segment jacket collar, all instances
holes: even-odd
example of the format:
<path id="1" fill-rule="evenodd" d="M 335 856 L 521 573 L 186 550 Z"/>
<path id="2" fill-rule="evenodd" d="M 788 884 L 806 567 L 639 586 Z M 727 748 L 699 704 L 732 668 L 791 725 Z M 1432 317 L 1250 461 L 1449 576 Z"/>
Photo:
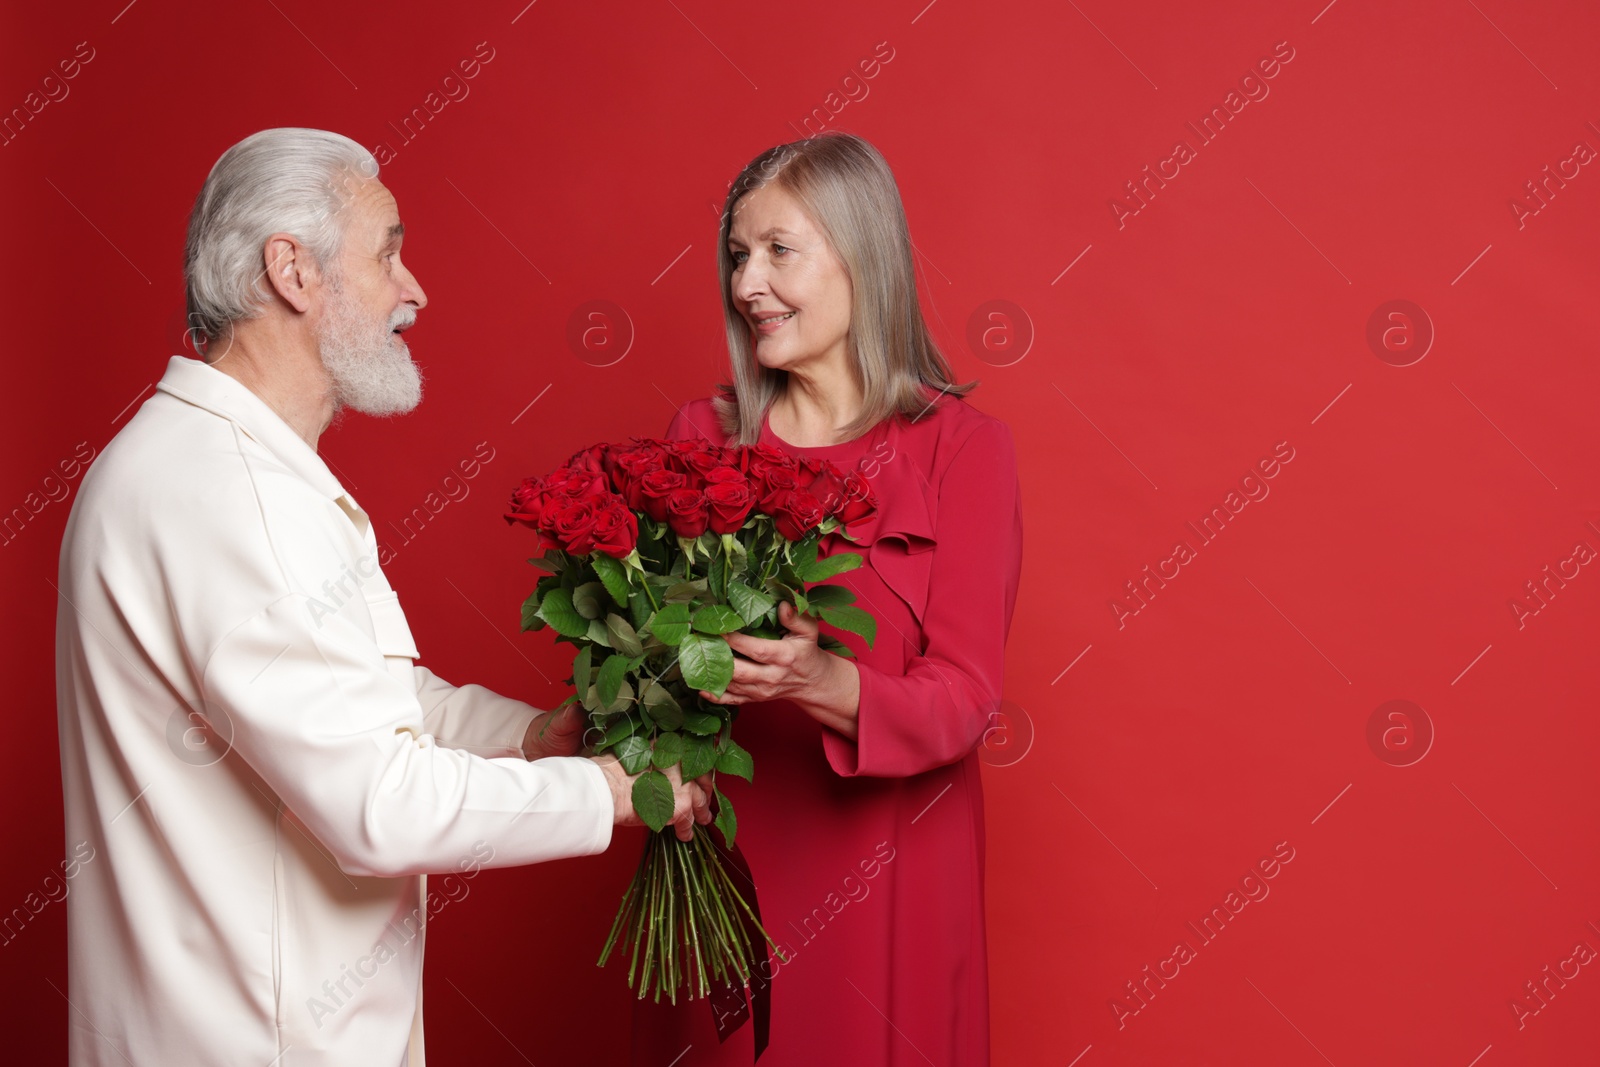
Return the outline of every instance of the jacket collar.
<path id="1" fill-rule="evenodd" d="M 350 508 L 360 510 L 318 454 L 261 398 L 236 379 L 199 360 L 173 355 L 170 359 L 165 373 L 155 388 L 186 402 L 229 420 L 270 452 L 288 468 L 318 491 L 336 501 L 347 498 Z"/>

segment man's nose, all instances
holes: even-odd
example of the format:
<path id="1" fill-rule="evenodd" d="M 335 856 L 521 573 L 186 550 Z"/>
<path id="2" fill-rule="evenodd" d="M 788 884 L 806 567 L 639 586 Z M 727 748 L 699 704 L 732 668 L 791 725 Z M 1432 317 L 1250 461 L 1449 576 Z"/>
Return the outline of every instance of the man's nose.
<path id="1" fill-rule="evenodd" d="M 428 301 L 424 291 L 412 273 L 407 269 L 402 290 L 402 301 L 412 303 L 419 310 L 426 308 Z"/>

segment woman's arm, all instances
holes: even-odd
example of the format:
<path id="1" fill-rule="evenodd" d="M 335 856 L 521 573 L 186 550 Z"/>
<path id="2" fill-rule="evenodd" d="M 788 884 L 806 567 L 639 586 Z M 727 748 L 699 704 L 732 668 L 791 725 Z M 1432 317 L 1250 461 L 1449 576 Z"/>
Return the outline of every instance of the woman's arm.
<path id="1" fill-rule="evenodd" d="M 906 777 L 960 760 L 979 744 L 1000 708 L 1004 671 L 1004 650 L 1020 575 L 1022 522 L 1014 440 L 1007 425 L 986 420 L 961 445 L 938 485 L 935 538 L 920 654 L 913 657 L 903 675 L 890 674 L 867 664 L 856 664 L 859 708 L 854 739 L 840 731 L 824 733 L 824 752 L 837 773 L 846 776 Z M 900 636 L 880 631 L 879 640 Z"/>
<path id="2" fill-rule="evenodd" d="M 829 730 L 823 734 L 825 753 L 837 774 L 903 778 L 963 759 L 979 743 L 1000 708 L 1005 648 L 1020 570 L 1022 531 L 1014 442 L 1005 424 L 989 421 L 966 438 L 941 479 L 922 648 L 904 674 L 893 674 L 819 649 L 817 620 L 780 606 L 780 620 L 789 631 L 783 639 L 767 640 L 736 633 L 724 636 L 743 658 L 735 660 L 734 678 L 719 702 L 732 704 L 788 698 Z M 880 629 L 878 640 L 906 638 Z"/>

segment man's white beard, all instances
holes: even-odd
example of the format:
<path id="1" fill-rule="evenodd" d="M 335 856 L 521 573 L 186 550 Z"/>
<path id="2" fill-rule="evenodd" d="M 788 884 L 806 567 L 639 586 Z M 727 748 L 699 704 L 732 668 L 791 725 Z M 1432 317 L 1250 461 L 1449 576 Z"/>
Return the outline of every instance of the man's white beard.
<path id="1" fill-rule="evenodd" d="M 420 403 L 422 376 L 401 336 L 392 332 L 396 328 L 413 324 L 416 317 L 415 309 L 402 304 L 387 320 L 371 321 L 354 302 L 347 298 L 338 275 L 328 277 L 330 303 L 317 330 L 321 359 L 332 380 L 336 409 L 346 407 L 368 415 L 383 416 L 410 412 Z"/>

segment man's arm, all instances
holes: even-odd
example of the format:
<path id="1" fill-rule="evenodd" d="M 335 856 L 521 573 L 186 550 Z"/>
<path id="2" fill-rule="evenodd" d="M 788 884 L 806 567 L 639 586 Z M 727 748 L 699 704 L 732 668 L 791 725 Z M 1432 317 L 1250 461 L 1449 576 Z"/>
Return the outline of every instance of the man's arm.
<path id="1" fill-rule="evenodd" d="M 428 668 L 416 665 L 417 695 L 423 710 L 425 729 L 445 746 L 470 751 L 485 757 L 521 757 L 530 760 L 554 756 L 572 756 L 578 751 L 584 727 L 580 710 L 570 706 L 558 712 L 547 712 L 475 684 L 456 687 L 431 672 Z"/>
<path id="2" fill-rule="evenodd" d="M 608 846 L 616 810 L 607 773 L 588 759 L 487 758 L 440 744 L 430 733 L 416 731 L 423 718 L 418 694 L 391 674 L 373 639 L 349 618 L 335 614 L 315 622 L 306 595 L 289 592 L 231 630 L 207 659 L 202 674 L 205 715 L 231 728 L 232 745 L 350 874 L 394 876 L 450 869 L 481 840 L 494 847 L 493 867 L 598 853 Z M 511 728 L 507 716 L 494 728 Z"/>

